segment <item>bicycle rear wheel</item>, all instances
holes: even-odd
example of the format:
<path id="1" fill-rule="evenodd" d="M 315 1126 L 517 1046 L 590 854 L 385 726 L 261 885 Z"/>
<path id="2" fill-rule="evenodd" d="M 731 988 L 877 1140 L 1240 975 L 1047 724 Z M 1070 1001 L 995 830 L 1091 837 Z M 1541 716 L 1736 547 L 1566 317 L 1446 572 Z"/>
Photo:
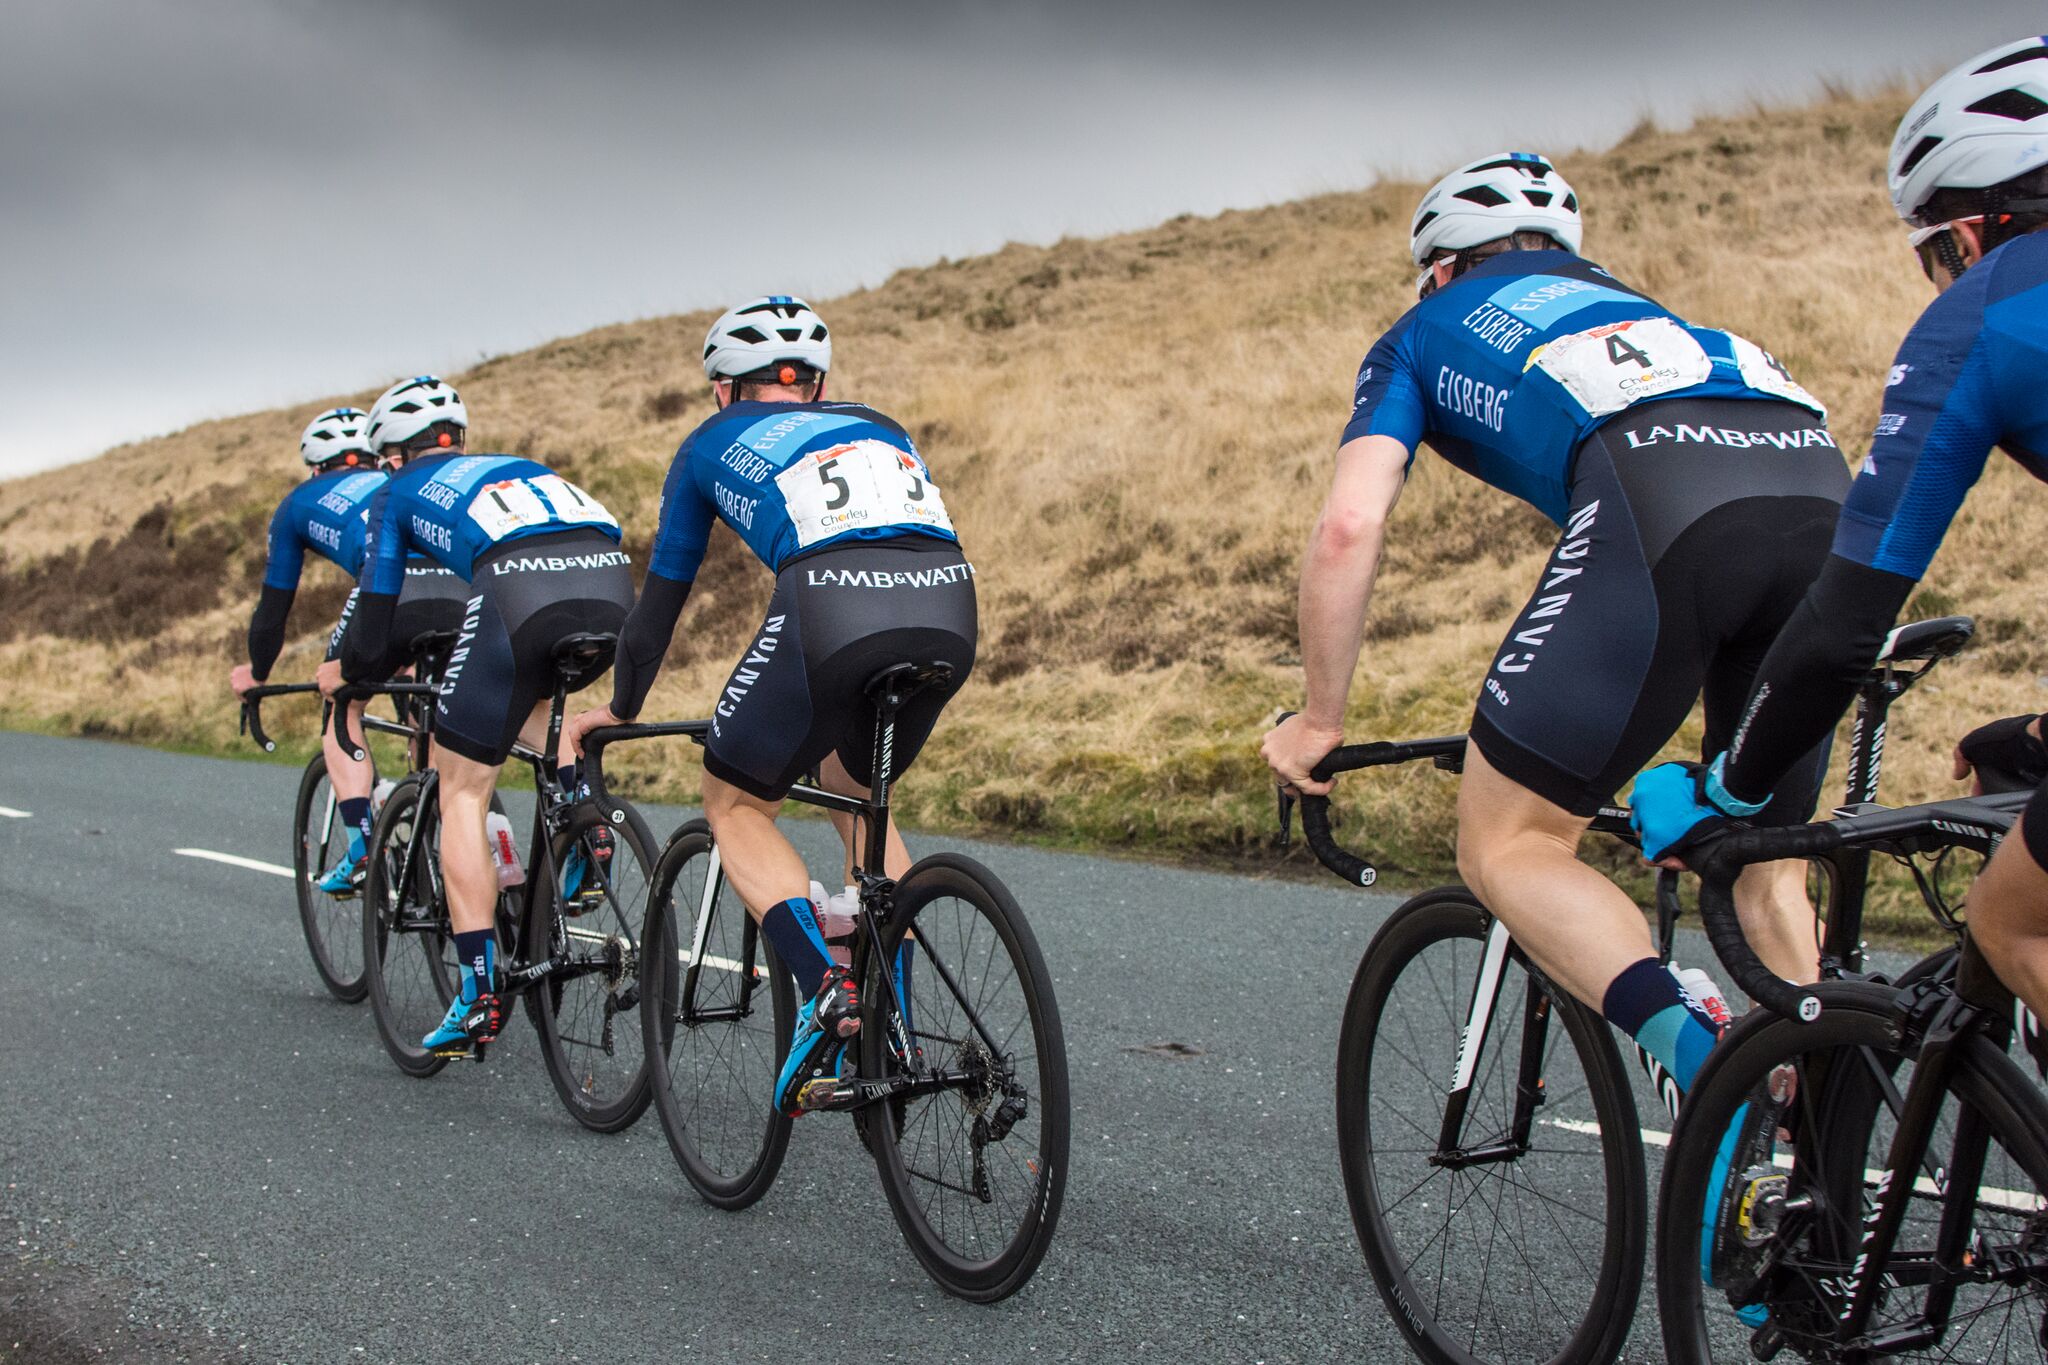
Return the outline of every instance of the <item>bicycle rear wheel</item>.
<path id="1" fill-rule="evenodd" d="M 1656 1271 L 1668 1359 L 1678 1363 L 1748 1361 L 1761 1349 L 1788 1347 L 1801 1358 L 1995 1362 L 2041 1361 L 2048 1308 L 2041 1262 L 2048 1233 L 2048 1110 L 2037 1088 L 1988 1036 L 1969 1037 L 1946 1084 L 1927 1160 L 1913 1175 L 1913 1196 L 1882 1275 L 1884 1288 L 1868 1329 L 1872 1338 L 1893 1334 L 1891 1345 L 1847 1347 L 1834 1340 L 1883 1171 L 1914 1064 L 1897 1052 L 1897 989 L 1851 981 L 1818 987 L 1825 1008 L 1813 1023 L 1797 1023 L 1756 1011 L 1713 1054 L 1680 1112 L 1661 1193 Z M 1748 1155 L 1745 1173 L 1784 1184 L 1747 1213 L 1723 1214 L 1718 1156 L 1743 1110 L 1769 1104 L 1792 1140 Z M 1961 1255 L 1938 1257 L 1946 1188 L 1974 1187 L 1975 1200 L 1956 1205 Z M 1910 1344 L 1896 1334 L 1914 1332 L 1935 1293 L 1954 1294 L 1943 1327 Z M 1767 1324 L 1737 1318 L 1737 1303 L 1767 1308 Z M 1722 1254 L 1703 1265 L 1716 1243 Z"/>
<path id="2" fill-rule="evenodd" d="M 792 981 L 720 872 L 708 825 L 702 819 L 688 822 L 673 833 L 656 866 L 642 939 L 640 1000 L 643 1042 L 654 1105 L 675 1159 L 702 1199 L 731 1211 L 753 1204 L 771 1187 L 786 1152 L 792 1121 L 774 1108 L 773 1091 L 792 1031 L 796 1006 Z"/>
<path id="3" fill-rule="evenodd" d="M 315 755 L 305 768 L 294 805 L 294 864 L 296 901 L 302 928 L 316 971 L 330 994 L 345 1003 L 361 1002 L 368 990 L 363 969 L 362 890 L 335 897 L 319 889 L 318 883 L 347 845 L 347 829 L 339 814 L 339 804 L 328 778 L 325 755 Z"/>
<path id="4" fill-rule="evenodd" d="M 380 1039 L 395 1063 L 410 1076 L 425 1077 L 437 1073 L 447 1061 L 421 1048 L 419 1040 L 438 1025 L 461 980 L 439 865 L 439 824 L 436 803 L 422 800 L 422 779 L 416 775 L 399 783 L 386 801 L 374 828 L 364 892 L 363 953 L 367 991 Z"/>
<path id="5" fill-rule="evenodd" d="M 1050 1244 L 1062 1204 L 1069 1147 L 1070 1110 L 1063 1036 L 1050 976 L 1031 930 L 1006 887 L 988 869 L 965 857 L 942 853 L 919 861 L 896 886 L 892 912 L 880 939 L 881 961 L 868 963 L 861 1053 L 864 1078 L 906 1073 L 934 1088 L 880 1104 L 860 1114 L 892 1211 L 912 1251 L 931 1277 L 949 1293 L 977 1302 L 994 1302 L 1015 1293 L 1033 1274 Z M 912 935 L 906 1019 L 900 1019 L 887 965 Z"/>
<path id="6" fill-rule="evenodd" d="M 532 959 L 551 951 L 564 955 L 570 966 L 529 991 L 527 997 L 551 1081 L 568 1112 L 583 1126 L 599 1132 L 619 1132 L 637 1120 L 649 1104 L 650 1090 L 638 1012 L 641 936 L 654 860 L 652 835 L 636 809 L 615 796 L 600 810 L 594 802 L 582 802 L 552 842 L 543 893 L 532 897 L 522 949 Z M 566 896 L 565 877 L 578 875 L 576 893 Z M 574 851 L 579 871 L 564 873 Z M 609 834 L 608 850 L 599 831 Z"/>
<path id="7" fill-rule="evenodd" d="M 1344 1014 L 1338 1057 L 1337 1114 L 1341 1162 L 1354 1225 L 1374 1279 L 1396 1323 L 1420 1357 L 1433 1362 L 1605 1362 L 1617 1356 L 1631 1327 L 1644 1269 L 1646 1201 L 1643 1147 L 1630 1083 L 1604 1022 L 1535 972 L 1509 943 L 1494 962 L 1486 951 L 1494 921 L 1465 887 L 1452 885 L 1419 895 L 1398 908 L 1374 937 L 1358 968 Z M 1493 1007 L 1484 1038 L 1464 1038 L 1476 993 L 1484 983 Z M 1453 1089 L 1468 1068 L 1469 1088 Z"/>

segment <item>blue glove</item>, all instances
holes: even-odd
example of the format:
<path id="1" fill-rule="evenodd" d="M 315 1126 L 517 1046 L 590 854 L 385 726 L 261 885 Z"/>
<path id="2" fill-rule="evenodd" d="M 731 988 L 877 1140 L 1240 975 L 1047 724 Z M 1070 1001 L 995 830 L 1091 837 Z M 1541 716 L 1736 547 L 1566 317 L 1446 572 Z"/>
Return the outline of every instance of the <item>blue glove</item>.
<path id="1" fill-rule="evenodd" d="M 1681 856 L 1725 828 L 1731 820 L 1752 816 L 1762 810 L 1768 801 L 1749 803 L 1734 798 L 1721 783 L 1726 754 L 1716 757 L 1711 767 L 1695 763 L 1667 762 L 1641 774 L 1632 791 L 1630 823 L 1640 839 L 1644 858 L 1653 863 L 1667 856 Z"/>

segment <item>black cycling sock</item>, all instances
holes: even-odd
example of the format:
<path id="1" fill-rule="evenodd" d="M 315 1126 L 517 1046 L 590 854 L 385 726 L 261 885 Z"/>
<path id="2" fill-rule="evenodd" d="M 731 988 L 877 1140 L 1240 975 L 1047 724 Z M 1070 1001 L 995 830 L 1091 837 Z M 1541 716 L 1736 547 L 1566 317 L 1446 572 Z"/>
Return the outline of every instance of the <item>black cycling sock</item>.
<path id="1" fill-rule="evenodd" d="M 363 843 L 366 847 L 371 834 L 371 800 L 366 798 L 346 798 L 339 802 L 339 812 L 345 827 L 353 833 L 359 834 Z"/>
<path id="2" fill-rule="evenodd" d="M 761 919 L 761 929 L 774 946 L 784 965 L 794 975 L 800 999 L 807 1001 L 816 995 L 831 964 L 828 947 L 817 922 L 814 908 L 808 898 L 791 898 L 770 908 Z"/>
<path id="3" fill-rule="evenodd" d="M 492 989 L 492 968 L 494 956 L 494 932 L 489 929 L 454 933 L 454 939 L 458 960 L 463 966 L 463 995 L 465 999 L 472 999 Z"/>
<path id="4" fill-rule="evenodd" d="M 556 777 L 563 790 L 573 795 L 578 793 L 580 784 L 580 761 L 558 766 L 556 770 Z"/>

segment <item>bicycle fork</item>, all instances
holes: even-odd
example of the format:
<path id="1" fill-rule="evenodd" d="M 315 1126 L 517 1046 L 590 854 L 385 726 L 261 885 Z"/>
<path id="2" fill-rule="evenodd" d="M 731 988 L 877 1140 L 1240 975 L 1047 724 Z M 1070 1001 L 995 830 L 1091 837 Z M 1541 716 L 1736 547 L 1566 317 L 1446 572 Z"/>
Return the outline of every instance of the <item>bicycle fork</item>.
<path id="1" fill-rule="evenodd" d="M 1523 1009 L 1523 1032 L 1513 1116 L 1507 1134 L 1502 1139 L 1469 1149 L 1464 1145 L 1462 1129 L 1478 1064 L 1500 1005 L 1500 997 L 1511 940 L 1506 924 L 1496 918 L 1491 924 L 1460 1042 L 1435 1153 L 1429 1159 L 1432 1165 L 1454 1169 L 1515 1159 L 1527 1152 L 1536 1109 L 1544 1102 L 1543 1054 L 1553 1005 L 1532 974 Z"/>

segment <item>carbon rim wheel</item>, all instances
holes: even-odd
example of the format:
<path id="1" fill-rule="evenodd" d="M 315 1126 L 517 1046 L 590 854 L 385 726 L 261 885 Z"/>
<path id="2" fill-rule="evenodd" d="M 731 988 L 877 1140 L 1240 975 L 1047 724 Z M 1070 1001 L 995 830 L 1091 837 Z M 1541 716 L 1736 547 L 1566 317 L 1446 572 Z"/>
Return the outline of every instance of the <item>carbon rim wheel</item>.
<path id="1" fill-rule="evenodd" d="M 1442 1130 L 1492 920 L 1464 887 L 1446 887 L 1410 899 L 1382 926 L 1365 953 L 1347 1001 L 1338 1058 L 1337 1115 L 1341 1162 L 1353 1221 L 1371 1272 L 1396 1322 L 1420 1357 L 1435 1362 L 1603 1362 L 1613 1359 L 1626 1339 L 1641 1288 L 1647 1203 L 1642 1146 L 1631 1087 L 1604 1022 L 1534 974 L 1512 947 L 1503 957 L 1490 1028 L 1474 1056 L 1455 1162 L 1440 1158 Z M 1526 1080 L 1536 1100 L 1525 1136 L 1518 1135 L 1518 1103 Z"/>
<path id="2" fill-rule="evenodd" d="M 315 969 L 330 994 L 347 1004 L 361 1001 L 366 993 L 362 957 L 361 888 L 342 898 L 320 891 L 318 883 L 347 847 L 347 834 L 327 772 L 324 755 L 316 755 L 305 768 L 294 806 L 294 881 L 300 922 Z"/>
<path id="3" fill-rule="evenodd" d="M 649 1104 L 650 1091 L 638 1005 L 642 929 L 654 860 L 651 836 L 636 809 L 613 797 L 601 812 L 592 802 L 577 809 L 550 849 L 547 894 L 533 897 L 532 920 L 523 941 L 535 955 L 559 932 L 553 946 L 565 954 L 571 967 L 528 993 L 549 1077 L 568 1112 L 583 1126 L 599 1132 L 618 1132 L 636 1121 Z M 574 895 L 564 894 L 573 850 L 582 870 Z M 593 855 L 593 833 L 609 831 L 609 856 Z"/>
<path id="4" fill-rule="evenodd" d="M 370 864 L 365 884 L 364 945 L 365 979 L 379 1036 L 393 1061 L 410 1076 L 427 1077 L 439 1071 L 447 1060 L 424 1051 L 419 1040 L 438 1025 L 455 993 L 459 977 L 438 862 L 439 824 L 431 802 L 422 807 L 420 778 L 412 777 L 400 783 L 383 805 L 372 836 Z M 417 840 L 420 846 L 405 876 L 406 855 Z"/>
<path id="5" fill-rule="evenodd" d="M 2036 1087 L 1988 1037 L 1971 1037 L 1947 1086 L 1927 1161 L 1918 1172 L 1869 1332 L 1880 1337 L 1912 1326 L 1926 1307 L 1942 1210 L 1939 1189 L 1969 1179 L 1962 1155 L 1982 1150 L 1965 1260 L 1978 1271 L 1960 1277 L 1945 1328 L 1936 1340 L 1857 1354 L 1834 1343 L 1836 1321 L 1896 1126 L 1896 1108 L 1910 1080 L 1913 1065 L 1894 1051 L 1893 989 L 1863 983 L 1838 983 L 1820 988 L 1825 1008 L 1815 1022 L 1799 1024 L 1758 1013 L 1738 1028 L 1708 1062 L 1681 1112 L 1661 1194 L 1657 1274 L 1667 1353 L 1674 1363 L 1753 1360 L 1760 1325 L 1738 1319 L 1733 1301 L 1762 1302 L 1770 1314 L 1765 1339 L 1803 1360 L 2041 1361 L 2048 1304 L 2040 1276 L 1999 1275 L 1998 1268 L 2035 1256 L 2048 1233 L 2048 1114 Z M 1722 1214 L 1714 1160 L 1743 1105 L 1764 1105 L 1773 1094 L 1784 1098 L 1776 1126 L 1790 1139 L 1752 1153 L 1741 1174 L 1784 1181 L 1750 1223 L 1753 1240 L 1743 1240 L 1739 1216 Z M 1708 1220 L 1724 1255 L 1716 1259 L 1717 1284 L 1702 1279 Z"/>
<path id="6" fill-rule="evenodd" d="M 765 938 L 757 933 L 738 896 L 717 872 L 708 824 L 694 819 L 672 834 L 655 870 L 643 939 L 640 1003 L 644 1045 L 653 1100 L 672 1153 L 690 1183 L 707 1202 L 727 1210 L 747 1207 L 767 1192 L 779 1170 L 789 1141 L 791 1120 L 774 1109 L 773 1093 L 793 1025 L 796 1004 L 792 984 Z"/>
<path id="7" fill-rule="evenodd" d="M 899 883 L 881 947 L 888 963 L 910 936 L 907 1028 L 894 1029 L 894 994 L 881 963 L 868 964 L 861 1052 L 864 1078 L 907 1072 L 917 1079 L 957 1078 L 942 1088 L 880 1103 L 864 1112 L 865 1129 L 896 1221 L 919 1262 L 942 1288 L 962 1298 L 989 1303 L 1013 1294 L 1029 1280 L 1050 1244 L 1061 1209 L 1069 1148 L 1070 1109 L 1063 1036 L 1050 975 L 1028 925 L 1006 887 L 985 868 L 964 856 L 941 854 L 919 861 Z"/>

